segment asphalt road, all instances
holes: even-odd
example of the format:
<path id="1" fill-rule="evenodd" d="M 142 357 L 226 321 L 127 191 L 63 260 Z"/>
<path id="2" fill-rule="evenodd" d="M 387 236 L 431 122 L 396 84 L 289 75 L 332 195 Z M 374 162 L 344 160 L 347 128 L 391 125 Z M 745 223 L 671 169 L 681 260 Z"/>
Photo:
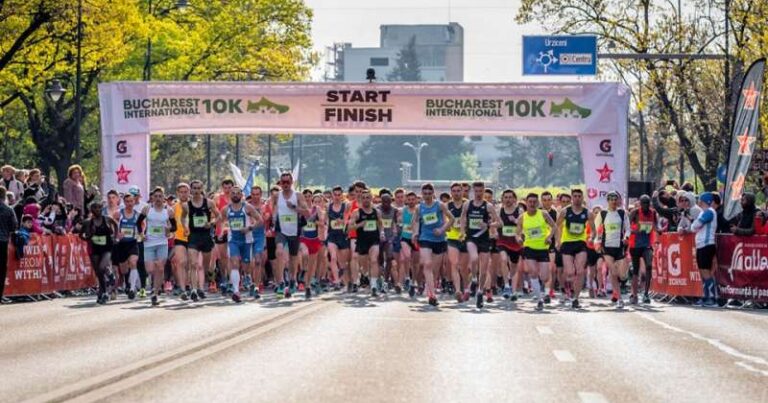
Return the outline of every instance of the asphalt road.
<path id="1" fill-rule="evenodd" d="M 768 315 L 763 311 L 696 308 L 655 303 L 651 306 L 616 310 L 607 301 L 583 299 L 584 310 L 575 311 L 554 305 L 537 314 L 531 301 L 512 303 L 497 300 L 482 311 L 444 299 L 438 309 L 427 306 L 424 301 L 393 297 L 374 299 L 333 294 L 307 302 L 300 298 L 280 302 L 271 297 L 238 305 L 216 296 L 198 304 L 168 298 L 160 308 L 150 308 L 148 300 L 133 302 L 121 299 L 104 307 L 94 305 L 91 298 L 70 298 L 44 302 L 0 306 L 0 364 L 4 370 L 0 387 L 0 401 L 103 401 L 126 402 L 149 401 L 299 401 L 304 402 L 369 401 L 476 401 L 617 402 L 652 401 L 703 402 L 715 401 L 768 402 Z"/>

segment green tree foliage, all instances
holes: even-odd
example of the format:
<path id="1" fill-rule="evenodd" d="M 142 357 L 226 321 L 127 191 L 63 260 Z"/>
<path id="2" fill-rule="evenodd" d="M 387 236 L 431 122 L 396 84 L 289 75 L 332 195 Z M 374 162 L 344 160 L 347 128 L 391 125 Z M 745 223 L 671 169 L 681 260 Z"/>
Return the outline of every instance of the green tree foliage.
<path id="1" fill-rule="evenodd" d="M 306 78 L 315 57 L 311 52 L 310 28 L 312 13 L 301 0 L 234 0 L 223 2 L 192 2 L 184 9 L 175 9 L 176 0 L 82 0 L 82 127 L 80 140 L 75 137 L 74 91 L 76 51 L 77 1 L 41 0 L 0 0 L 0 107 L 4 112 L 0 118 L 0 133 L 14 144 L 3 144 L 3 151 L 11 156 L 5 160 L 21 166 L 39 165 L 44 171 L 55 171 L 61 177 L 70 163 L 81 162 L 90 178 L 97 177 L 99 162 L 99 133 L 97 83 L 102 81 L 151 79 L 156 80 L 297 80 Z M 153 143 L 154 155 L 163 160 L 165 170 L 177 173 L 186 172 L 190 159 L 200 155 L 182 147 L 177 151 L 188 158 L 179 158 L 179 165 L 169 164 L 174 159 L 160 153 L 168 146 L 172 149 L 177 138 L 158 137 Z M 46 87 L 53 78 L 61 79 L 68 93 L 55 103 L 43 94 Z M 30 144 L 34 145 L 34 161 L 29 160 Z M 151 57 L 146 64 L 148 50 Z"/>
<path id="2" fill-rule="evenodd" d="M 388 81 L 406 81 L 410 82 L 417 81 L 422 81 L 420 70 L 421 65 L 418 59 L 416 48 L 416 38 L 414 34 L 411 38 L 406 46 L 399 50 L 396 65 L 387 77 Z"/>
<path id="3" fill-rule="evenodd" d="M 582 173 L 583 168 L 577 139 L 573 137 L 501 137 L 502 149 L 506 156 L 501 159 L 499 178 L 499 184 L 506 187 L 515 188 L 537 186 L 553 186 L 566 187 L 583 182 Z M 551 151 L 553 155 L 553 166 L 549 166 L 548 155 Z"/>
<path id="4" fill-rule="evenodd" d="M 302 168 L 300 181 L 303 187 L 310 186 L 331 187 L 335 185 L 345 185 L 350 183 L 349 166 L 348 168 L 349 152 L 346 136 L 336 135 L 309 135 L 303 136 Z"/>

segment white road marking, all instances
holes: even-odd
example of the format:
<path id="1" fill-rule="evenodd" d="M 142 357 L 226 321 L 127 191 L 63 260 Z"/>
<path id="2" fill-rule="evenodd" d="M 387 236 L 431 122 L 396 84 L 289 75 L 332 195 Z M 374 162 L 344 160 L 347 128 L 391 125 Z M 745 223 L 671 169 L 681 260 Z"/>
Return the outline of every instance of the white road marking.
<path id="1" fill-rule="evenodd" d="M 539 334 L 544 335 L 551 335 L 554 333 L 552 329 L 550 327 L 546 326 L 536 326 L 536 330 L 537 330 Z"/>
<path id="2" fill-rule="evenodd" d="M 724 353 L 743 361 L 748 361 L 751 363 L 768 367 L 768 360 L 761 357 L 749 355 L 738 350 L 716 339 L 709 338 L 694 332 L 686 330 L 670 325 L 647 314 L 642 313 L 638 313 L 639 316 L 652 322 L 666 329 L 676 332 L 688 335 L 696 339 L 706 342 Z M 768 377 L 768 371 L 758 369 L 745 362 L 736 362 L 736 365 L 751 371 L 755 371 Z"/>
<path id="3" fill-rule="evenodd" d="M 583 403 L 608 403 L 608 401 L 601 393 L 593 392 L 578 392 L 579 399 Z"/>
<path id="4" fill-rule="evenodd" d="M 559 362 L 575 362 L 576 360 L 574 356 L 567 350 L 553 350 L 553 353 Z"/>

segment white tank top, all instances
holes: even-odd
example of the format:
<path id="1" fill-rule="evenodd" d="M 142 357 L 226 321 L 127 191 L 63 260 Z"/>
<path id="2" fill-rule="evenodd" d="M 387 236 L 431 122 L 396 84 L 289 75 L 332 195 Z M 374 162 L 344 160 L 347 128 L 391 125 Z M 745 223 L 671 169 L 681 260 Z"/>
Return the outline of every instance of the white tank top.
<path id="1" fill-rule="evenodd" d="M 157 246 L 167 244 L 166 229 L 169 218 L 169 216 L 167 208 L 163 207 L 161 211 L 157 211 L 154 206 L 150 206 L 146 220 L 146 235 L 145 246 Z"/>
<path id="2" fill-rule="evenodd" d="M 287 236 L 298 236 L 298 216 L 296 210 L 288 208 L 286 201 L 288 201 L 295 206 L 297 206 L 297 193 L 293 190 L 290 197 L 286 200 L 282 191 L 278 195 L 277 207 L 280 230 L 280 233 Z"/>

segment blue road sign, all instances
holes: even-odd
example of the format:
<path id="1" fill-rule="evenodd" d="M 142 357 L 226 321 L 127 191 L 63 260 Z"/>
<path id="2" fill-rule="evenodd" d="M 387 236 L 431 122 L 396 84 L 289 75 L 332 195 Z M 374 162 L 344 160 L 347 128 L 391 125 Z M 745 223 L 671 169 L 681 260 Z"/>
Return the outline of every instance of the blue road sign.
<path id="1" fill-rule="evenodd" d="M 576 36 L 563 35 L 559 36 L 523 36 L 523 75 L 595 75 L 597 62 L 597 38 L 593 36 Z"/>

